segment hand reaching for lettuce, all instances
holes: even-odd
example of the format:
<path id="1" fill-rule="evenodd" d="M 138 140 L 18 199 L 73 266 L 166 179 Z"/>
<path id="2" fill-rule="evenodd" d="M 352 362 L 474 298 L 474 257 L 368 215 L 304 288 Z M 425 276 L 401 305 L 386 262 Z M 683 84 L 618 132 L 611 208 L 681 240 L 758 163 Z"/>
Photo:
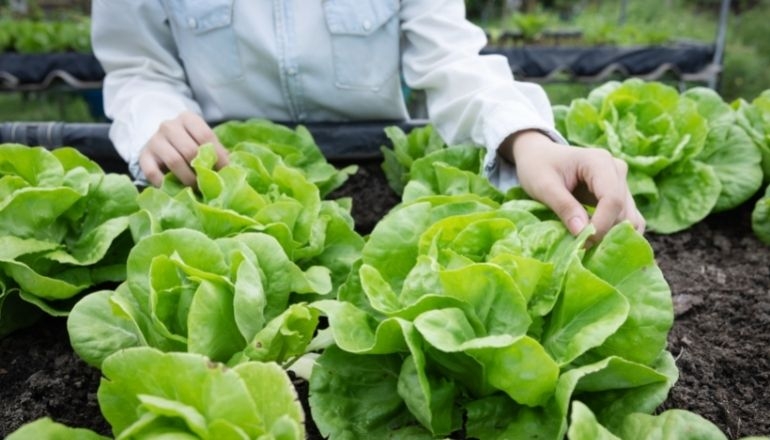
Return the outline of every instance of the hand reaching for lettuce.
<path id="1" fill-rule="evenodd" d="M 612 226 L 625 220 L 629 220 L 637 231 L 644 232 L 645 221 L 637 208 L 626 183 L 627 165 L 622 161 L 611 156 L 608 152 L 598 149 L 581 149 L 556 143 L 539 131 L 525 131 L 512 136 L 499 150 L 504 157 L 517 165 L 517 171 L 521 186 L 529 195 L 547 205 L 556 213 L 572 234 L 576 235 L 590 223 L 596 230 L 592 240 L 599 241 Z M 595 206 L 595 210 L 590 217 L 583 204 Z"/>
<path id="2" fill-rule="evenodd" d="M 171 172 L 185 185 L 193 185 L 196 180 L 195 174 L 190 164 L 197 154 L 199 146 L 208 143 L 214 143 L 217 154 L 217 167 L 220 168 L 227 163 L 227 153 L 214 132 L 202 117 L 190 111 L 186 111 L 179 114 L 176 118 L 164 121 L 142 150 L 139 157 L 139 164 L 144 175 L 149 182 L 159 187 L 167 170 Z"/>

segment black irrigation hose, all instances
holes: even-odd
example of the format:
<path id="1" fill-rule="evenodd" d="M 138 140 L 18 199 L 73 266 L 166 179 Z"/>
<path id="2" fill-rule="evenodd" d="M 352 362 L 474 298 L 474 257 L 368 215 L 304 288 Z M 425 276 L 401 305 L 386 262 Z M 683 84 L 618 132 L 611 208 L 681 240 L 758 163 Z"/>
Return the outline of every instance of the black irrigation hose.
<path id="1" fill-rule="evenodd" d="M 75 123 L 53 122 L 6 122 L 0 124 L 0 143 L 15 143 L 32 146 L 41 146 L 52 149 L 64 146 L 70 146 L 77 149 L 86 156 L 98 163 L 106 172 L 128 173 L 125 161 L 117 153 L 108 137 L 109 123 Z"/>
<path id="2" fill-rule="evenodd" d="M 51 149 L 63 146 L 71 146 L 101 165 L 105 171 L 127 173 L 127 168 L 125 163 L 115 150 L 108 136 L 110 123 L 23 122 L 0 122 L 0 143 L 15 143 L 33 146 L 41 146 Z M 304 124 L 310 131 L 324 154 L 330 162 L 356 163 L 381 159 L 380 145 L 390 146 L 390 142 L 385 135 L 384 127 L 396 125 L 407 131 L 414 127 L 426 125 L 426 120 L 397 122 L 382 121 L 343 123 L 320 123 Z M 287 122 L 288 127 L 294 125 Z"/>

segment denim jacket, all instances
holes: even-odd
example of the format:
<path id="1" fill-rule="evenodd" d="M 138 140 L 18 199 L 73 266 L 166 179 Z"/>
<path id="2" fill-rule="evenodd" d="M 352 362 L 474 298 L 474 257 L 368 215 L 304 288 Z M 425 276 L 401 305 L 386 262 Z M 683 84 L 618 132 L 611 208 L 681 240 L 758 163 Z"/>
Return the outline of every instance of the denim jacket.
<path id="1" fill-rule="evenodd" d="M 478 54 L 486 42 L 483 31 L 465 19 L 464 0 L 94 0 L 92 7 L 92 35 L 94 52 L 106 71 L 103 91 L 107 116 L 114 120 L 109 134 L 118 152 L 136 171 L 139 152 L 161 123 L 188 109 L 202 115 L 207 120 L 227 120 L 259 117 L 279 121 L 308 121 L 405 120 L 410 117 L 404 101 L 402 82 L 425 93 L 429 118 L 448 144 L 473 143 L 487 147 L 486 167 L 491 180 L 503 189 L 515 182 L 515 172 L 510 164 L 498 163 L 496 149 L 509 134 L 525 129 L 540 129 L 560 141 L 564 141 L 554 129 L 550 103 L 540 85 L 515 81 L 504 57 Z"/>

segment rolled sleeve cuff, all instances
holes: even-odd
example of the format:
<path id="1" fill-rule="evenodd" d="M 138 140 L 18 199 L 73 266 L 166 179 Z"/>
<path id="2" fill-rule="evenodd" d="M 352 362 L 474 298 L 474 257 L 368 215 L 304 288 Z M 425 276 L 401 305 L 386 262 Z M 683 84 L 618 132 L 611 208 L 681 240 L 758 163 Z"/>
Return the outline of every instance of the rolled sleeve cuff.
<path id="1" fill-rule="evenodd" d="M 483 144 L 486 148 L 486 154 L 484 164 L 484 172 L 492 184 L 503 192 L 518 184 L 518 180 L 514 164 L 501 157 L 498 153 L 498 149 L 505 139 L 517 132 L 528 130 L 538 130 L 550 137 L 553 141 L 563 144 L 568 144 L 565 138 L 550 124 L 529 108 L 522 105 L 513 104 L 498 107 L 485 121 L 482 134 Z"/>

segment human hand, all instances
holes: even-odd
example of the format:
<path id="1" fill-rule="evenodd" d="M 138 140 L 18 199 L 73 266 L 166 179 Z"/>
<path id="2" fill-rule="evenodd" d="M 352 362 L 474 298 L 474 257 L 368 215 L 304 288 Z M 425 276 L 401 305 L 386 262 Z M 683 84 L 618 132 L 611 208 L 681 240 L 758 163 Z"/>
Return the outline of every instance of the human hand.
<path id="1" fill-rule="evenodd" d="M 627 220 L 641 233 L 645 227 L 645 220 L 637 208 L 626 183 L 627 165 L 624 161 L 615 158 L 605 150 L 593 148 L 580 148 L 556 143 L 540 131 L 528 130 L 515 134 L 502 145 L 499 151 L 506 158 L 516 163 L 518 178 L 523 189 L 533 198 L 545 204 L 555 212 L 573 235 L 578 234 L 590 221 L 596 231 L 589 241 L 595 242 L 601 240 L 611 227 L 617 223 Z M 596 207 L 590 219 L 582 203 Z"/>
<path id="2" fill-rule="evenodd" d="M 170 171 L 185 185 L 195 185 L 196 177 L 190 163 L 196 156 L 199 146 L 208 143 L 213 143 L 218 157 L 217 169 L 227 164 L 227 152 L 221 144 L 213 131 L 202 117 L 190 111 L 180 113 L 176 118 L 162 122 L 159 127 L 141 151 L 139 158 L 139 164 L 147 180 L 155 186 L 161 186 L 165 172 Z"/>

